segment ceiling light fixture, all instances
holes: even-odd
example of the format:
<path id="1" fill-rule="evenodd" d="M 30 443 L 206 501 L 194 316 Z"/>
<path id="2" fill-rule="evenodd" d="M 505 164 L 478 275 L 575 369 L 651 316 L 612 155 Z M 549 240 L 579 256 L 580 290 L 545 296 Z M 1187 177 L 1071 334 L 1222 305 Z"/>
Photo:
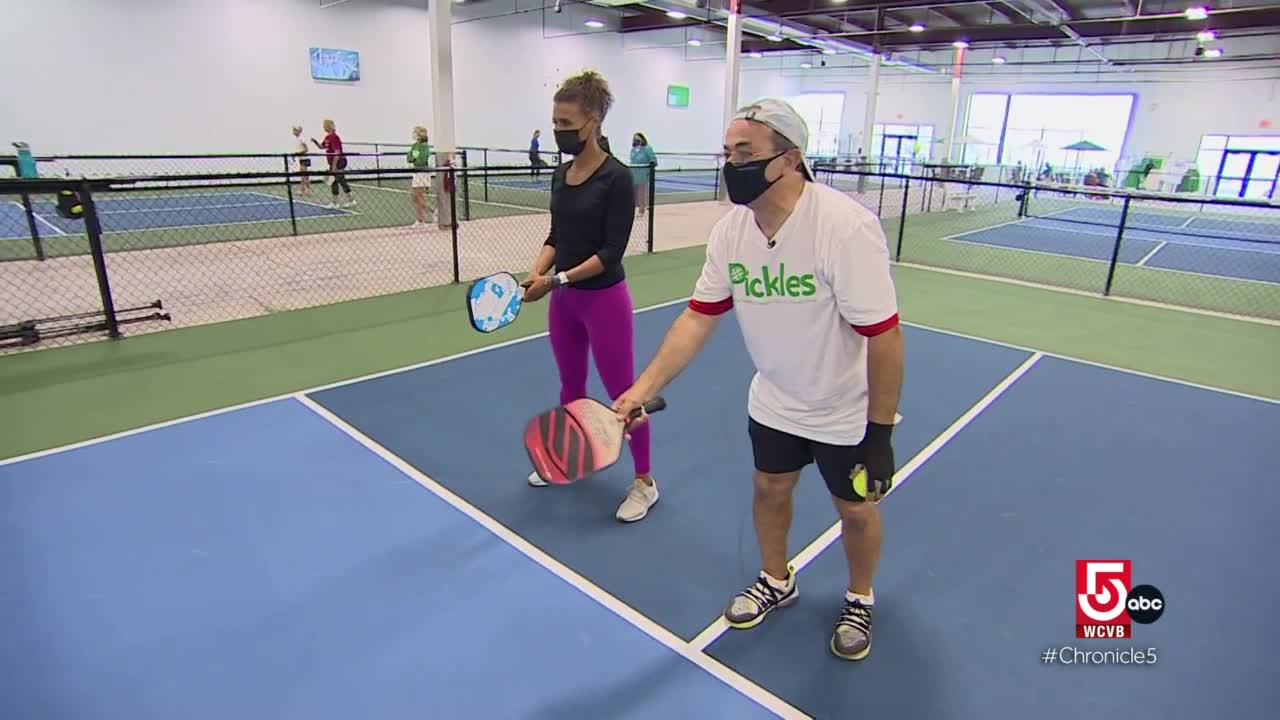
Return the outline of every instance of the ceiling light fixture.
<path id="1" fill-rule="evenodd" d="M 809 62 L 804 62 L 802 63 L 801 63 L 800 67 L 804 69 L 811 69 L 813 65 Z"/>
<path id="2" fill-rule="evenodd" d="M 677 20 L 685 19 L 689 16 L 685 13 L 677 10 L 669 10 L 666 14 L 669 18 Z"/>
<path id="3" fill-rule="evenodd" d="M 969 47 L 969 45 L 966 41 L 962 40 L 958 40 L 954 42 L 953 41 L 952 46 L 958 49 L 964 49 Z"/>
<path id="4" fill-rule="evenodd" d="M 1209 14 L 1207 9 L 1202 6 L 1194 6 L 1189 8 L 1185 12 L 1185 17 L 1189 20 L 1197 21 L 1207 19 Z"/>
<path id="5" fill-rule="evenodd" d="M 1210 42 L 1216 39 L 1217 36 L 1215 31 L 1211 30 L 1206 30 L 1198 33 L 1196 37 L 1199 42 Z"/>
<path id="6" fill-rule="evenodd" d="M 1217 58 L 1222 56 L 1223 52 L 1220 48 L 1208 48 L 1205 52 L 1205 56 L 1211 58 Z"/>
<path id="7" fill-rule="evenodd" d="M 762 53 L 757 51 L 753 51 L 748 54 L 751 58 L 755 59 L 759 59 L 763 57 Z"/>
<path id="8" fill-rule="evenodd" d="M 838 52 L 832 48 L 825 48 L 822 50 L 822 54 L 827 55 L 834 55 Z"/>
<path id="9" fill-rule="evenodd" d="M 782 37 L 776 33 L 775 34 L 771 34 L 766 38 L 770 41 L 775 42 L 782 42 Z"/>
<path id="10" fill-rule="evenodd" d="M 908 28 L 910 32 L 915 33 L 920 33 L 925 30 L 925 26 L 920 23 L 915 23 Z"/>
<path id="11" fill-rule="evenodd" d="M 584 25 L 591 28 L 599 29 L 604 27 L 604 23 L 598 20 L 594 19 L 590 19 L 586 21 L 585 20 Z"/>
<path id="12" fill-rule="evenodd" d="M 1003 56 L 995 56 L 991 59 L 993 64 L 1005 64 L 1006 60 Z"/>
<path id="13" fill-rule="evenodd" d="M 701 46 L 702 42 L 700 39 L 694 38 L 689 40 L 688 41 L 688 45 L 696 47 Z"/>

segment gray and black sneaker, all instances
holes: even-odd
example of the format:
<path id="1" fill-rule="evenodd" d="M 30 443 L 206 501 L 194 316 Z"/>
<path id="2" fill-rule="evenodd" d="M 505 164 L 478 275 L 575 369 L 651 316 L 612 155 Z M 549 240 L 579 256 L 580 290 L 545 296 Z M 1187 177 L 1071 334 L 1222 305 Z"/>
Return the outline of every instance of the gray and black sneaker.
<path id="1" fill-rule="evenodd" d="M 798 590 L 793 569 L 788 568 L 788 580 L 786 586 L 779 586 L 773 578 L 762 572 L 756 581 L 733 599 L 723 615 L 730 626 L 739 629 L 746 629 L 758 625 L 772 609 L 792 605 L 798 598 Z"/>
<path id="2" fill-rule="evenodd" d="M 851 600 L 846 596 L 844 604 L 830 641 L 830 649 L 836 656 L 849 660 L 861 660 L 868 656 L 871 648 L 872 630 L 872 606 L 865 605 L 858 599 Z"/>

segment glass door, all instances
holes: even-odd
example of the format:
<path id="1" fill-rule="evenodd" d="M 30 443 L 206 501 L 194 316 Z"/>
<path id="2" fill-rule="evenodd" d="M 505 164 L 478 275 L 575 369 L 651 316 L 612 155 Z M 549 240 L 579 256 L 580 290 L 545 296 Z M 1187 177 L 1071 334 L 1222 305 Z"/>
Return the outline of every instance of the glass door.
<path id="1" fill-rule="evenodd" d="M 1224 154 L 1219 169 L 1215 195 L 1222 197 L 1241 197 L 1252 166 L 1255 153 L 1250 151 L 1227 150 Z"/>

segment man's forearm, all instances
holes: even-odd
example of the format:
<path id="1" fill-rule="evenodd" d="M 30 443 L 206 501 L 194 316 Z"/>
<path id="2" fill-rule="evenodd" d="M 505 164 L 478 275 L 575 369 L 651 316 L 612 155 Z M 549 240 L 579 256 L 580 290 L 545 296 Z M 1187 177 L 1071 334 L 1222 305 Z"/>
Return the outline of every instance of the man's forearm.
<path id="1" fill-rule="evenodd" d="M 869 421 L 879 424 L 892 425 L 897 411 L 903 377 L 903 337 L 899 326 L 868 339 L 868 361 L 869 404 L 868 417 Z"/>
<path id="2" fill-rule="evenodd" d="M 650 364 L 636 381 L 634 386 L 650 397 L 656 395 L 687 366 L 701 349 L 719 323 L 719 316 L 711 316 L 686 308 L 682 314 L 675 320 Z"/>

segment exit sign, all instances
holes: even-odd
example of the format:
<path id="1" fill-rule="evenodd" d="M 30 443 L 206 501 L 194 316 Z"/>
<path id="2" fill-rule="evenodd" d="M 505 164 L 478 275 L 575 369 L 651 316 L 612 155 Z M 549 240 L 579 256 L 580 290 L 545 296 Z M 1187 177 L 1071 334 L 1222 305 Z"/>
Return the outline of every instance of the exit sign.
<path id="1" fill-rule="evenodd" d="M 680 85 L 669 85 L 667 88 L 667 105 L 670 107 L 687 107 L 689 103 L 689 87 Z"/>

